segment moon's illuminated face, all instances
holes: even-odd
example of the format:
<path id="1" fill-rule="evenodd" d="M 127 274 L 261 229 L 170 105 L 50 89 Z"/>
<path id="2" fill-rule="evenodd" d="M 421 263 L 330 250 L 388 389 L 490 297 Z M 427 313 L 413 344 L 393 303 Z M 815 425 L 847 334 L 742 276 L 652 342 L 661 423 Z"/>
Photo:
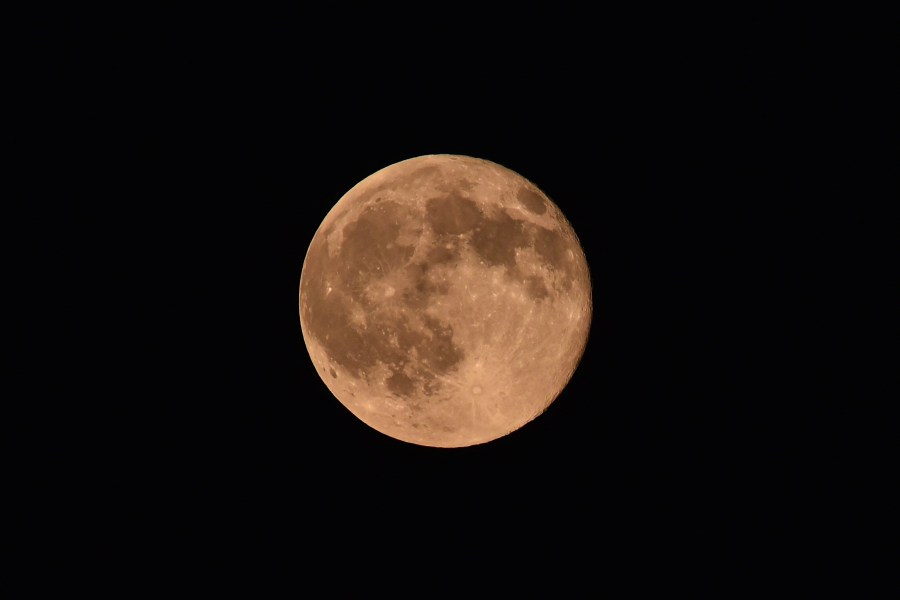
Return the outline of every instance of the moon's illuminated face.
<path id="1" fill-rule="evenodd" d="M 322 379 L 335 397 L 363 422 L 388 436 L 418 445 L 458 448 L 492 441 L 521 427 L 546 410 L 567 384 L 582 355 L 588 335 L 592 308 L 590 278 L 584 255 L 572 227 L 555 204 L 531 182 L 498 164 L 466 156 L 427 155 L 392 164 L 364 179 L 343 196 L 326 217 L 311 242 L 303 266 L 300 285 L 300 320 L 306 347 Z"/>

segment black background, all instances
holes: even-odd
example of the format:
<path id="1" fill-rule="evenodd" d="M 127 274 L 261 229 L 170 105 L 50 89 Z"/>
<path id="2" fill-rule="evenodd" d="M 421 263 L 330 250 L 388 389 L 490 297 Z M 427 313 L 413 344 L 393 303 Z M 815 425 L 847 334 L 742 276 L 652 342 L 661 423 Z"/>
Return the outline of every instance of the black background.
<path id="1" fill-rule="evenodd" d="M 641 587 L 726 572 L 739 587 L 773 573 L 819 576 L 879 529 L 868 501 L 882 495 L 874 458 L 886 453 L 888 420 L 878 417 L 879 392 L 868 375 L 888 366 L 885 354 L 850 367 L 861 335 L 884 335 L 873 301 L 882 285 L 868 258 L 887 252 L 887 237 L 862 231 L 887 199 L 874 182 L 892 163 L 869 147 L 888 133 L 874 108 L 891 86 L 875 62 L 887 52 L 887 29 L 840 14 L 799 16 L 767 11 L 524 8 L 497 17 L 472 4 L 421 9 L 246 10 L 46 13 L 22 50 L 24 106 L 31 113 L 18 153 L 36 168 L 25 196 L 32 234 L 20 249 L 38 317 L 20 322 L 18 355 L 37 368 L 22 404 L 38 409 L 22 420 L 13 456 L 23 468 L 31 556 L 51 570 L 87 558 L 95 568 L 161 575 L 257 569 L 313 579 L 334 568 L 334 590 L 359 582 L 389 590 L 420 577 L 439 592 L 481 575 L 505 585 L 541 580 L 574 583 L 591 593 L 616 583 Z M 480 446 L 446 451 L 409 445 L 367 428 L 331 397 L 306 354 L 298 317 L 299 276 L 307 246 L 330 207 L 359 180 L 394 162 L 428 153 L 460 153 L 496 161 L 534 181 L 561 207 L 580 237 L 591 269 L 595 305 L 589 344 L 571 383 L 543 416 L 505 438 Z M 888 564 L 875 551 L 868 567 Z"/>

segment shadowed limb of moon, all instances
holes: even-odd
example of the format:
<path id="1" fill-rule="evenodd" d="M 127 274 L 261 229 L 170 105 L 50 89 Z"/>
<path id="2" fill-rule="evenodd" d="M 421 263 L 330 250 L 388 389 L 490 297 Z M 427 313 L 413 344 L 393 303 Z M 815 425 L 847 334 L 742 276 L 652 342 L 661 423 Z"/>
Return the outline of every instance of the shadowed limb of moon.
<path id="1" fill-rule="evenodd" d="M 536 185 L 514 172 L 491 161 L 456 155 L 427 155 L 405 160 L 375 172 L 348 191 L 324 218 L 308 249 L 300 278 L 300 321 L 305 344 L 321 378 L 337 399 L 358 418 L 381 433 L 409 443 L 439 447 L 460 447 L 486 443 L 515 431 L 545 411 L 566 386 L 584 353 L 592 312 L 591 283 L 587 264 L 576 234 L 557 206 Z"/>

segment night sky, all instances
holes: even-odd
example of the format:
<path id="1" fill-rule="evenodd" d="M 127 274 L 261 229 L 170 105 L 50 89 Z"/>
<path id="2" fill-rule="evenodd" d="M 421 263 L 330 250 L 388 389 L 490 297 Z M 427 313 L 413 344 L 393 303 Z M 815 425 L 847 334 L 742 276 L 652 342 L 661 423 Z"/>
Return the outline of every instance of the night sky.
<path id="1" fill-rule="evenodd" d="M 502 582 L 564 579 L 593 594 L 616 582 L 637 587 L 724 569 L 740 577 L 814 570 L 846 547 L 834 540 L 868 533 L 867 510 L 844 513 L 843 493 L 881 486 L 868 456 L 885 452 L 887 421 L 852 410 L 878 396 L 870 376 L 852 373 L 842 353 L 861 348 L 857 335 L 881 331 L 875 305 L 845 303 L 846 290 L 868 287 L 876 267 L 853 257 L 886 252 L 886 237 L 862 234 L 863 223 L 875 214 L 864 199 L 882 196 L 869 175 L 889 168 L 885 156 L 860 157 L 883 124 L 868 106 L 889 89 L 873 60 L 886 52 L 886 31 L 837 16 L 632 10 L 541 10 L 492 18 L 473 6 L 410 15 L 346 7 L 331 14 L 306 10 L 43 14 L 23 54 L 41 67 L 25 70 L 25 104 L 36 113 L 19 154 L 39 167 L 26 196 L 34 235 L 23 251 L 39 317 L 16 326 L 21 357 L 39 359 L 26 404 L 39 410 L 22 420 L 14 455 L 23 469 L 34 556 L 55 568 L 85 556 L 126 571 L 186 572 L 252 565 L 314 577 L 329 567 L 346 574 L 337 591 L 364 570 L 398 582 L 417 576 L 444 590 L 479 573 Z M 399 442 L 364 426 L 331 396 L 306 354 L 298 316 L 299 276 L 306 250 L 321 220 L 344 193 L 374 170 L 430 152 L 464 154 L 501 163 L 533 181 L 562 209 L 582 241 L 593 281 L 594 315 L 586 352 L 568 387 L 540 418 L 495 443 L 463 449 L 432 449 Z M 884 356 L 865 361 L 869 373 L 888 366 Z"/>

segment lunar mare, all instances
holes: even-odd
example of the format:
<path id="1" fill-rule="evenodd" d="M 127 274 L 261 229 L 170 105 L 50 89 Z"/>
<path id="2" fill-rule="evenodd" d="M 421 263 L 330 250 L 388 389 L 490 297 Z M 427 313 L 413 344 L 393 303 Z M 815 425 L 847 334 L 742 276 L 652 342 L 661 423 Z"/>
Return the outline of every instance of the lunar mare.
<path id="1" fill-rule="evenodd" d="M 402 161 L 377 171 L 350 189 L 323 219 L 307 251 L 300 277 L 300 321 L 306 348 L 322 380 L 335 397 L 360 420 L 381 433 L 409 443 L 440 447 L 460 447 L 486 443 L 515 431 L 545 411 L 567 385 L 583 354 L 591 321 L 592 297 L 589 269 L 575 231 L 556 205 L 532 182 L 497 163 L 459 155 L 426 155 Z"/>

